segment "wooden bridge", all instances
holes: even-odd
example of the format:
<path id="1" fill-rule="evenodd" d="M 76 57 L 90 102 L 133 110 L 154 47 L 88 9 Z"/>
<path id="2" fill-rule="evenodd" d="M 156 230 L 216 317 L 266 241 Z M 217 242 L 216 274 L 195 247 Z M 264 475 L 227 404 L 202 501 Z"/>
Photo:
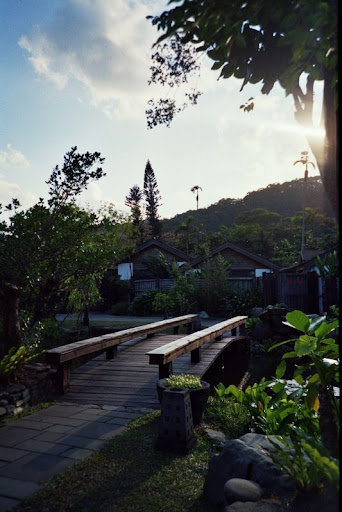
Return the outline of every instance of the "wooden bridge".
<path id="1" fill-rule="evenodd" d="M 153 324 L 79 342 L 50 350 L 48 354 L 48 360 L 58 366 L 57 359 L 61 360 L 68 351 L 69 362 L 84 352 L 84 346 L 89 350 L 89 346 L 105 339 L 107 343 L 110 338 L 116 349 L 114 357 L 102 353 L 76 369 L 68 371 L 68 385 L 65 393 L 61 397 L 62 402 L 68 402 L 116 407 L 118 406 L 151 410 L 160 408 L 156 387 L 156 383 L 160 377 L 161 369 L 169 369 L 173 374 L 186 373 L 193 374 L 202 378 L 227 347 L 234 341 L 234 345 L 246 337 L 236 335 L 236 327 L 243 329 L 247 317 L 237 317 L 188 335 L 174 334 L 148 334 L 149 330 Z M 124 333 L 128 340 L 119 342 L 120 333 Z M 128 331 L 133 331 L 134 335 L 128 336 Z M 194 317 L 194 314 L 178 318 Z M 166 365 L 161 363 L 162 360 L 167 361 Z"/>

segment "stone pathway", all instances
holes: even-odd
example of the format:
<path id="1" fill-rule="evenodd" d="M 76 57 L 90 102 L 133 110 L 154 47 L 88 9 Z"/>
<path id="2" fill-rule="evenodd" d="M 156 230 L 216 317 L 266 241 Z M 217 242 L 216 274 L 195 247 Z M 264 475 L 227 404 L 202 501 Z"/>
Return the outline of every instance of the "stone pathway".
<path id="1" fill-rule="evenodd" d="M 7 512 L 17 505 L 21 500 L 39 490 L 43 482 L 63 471 L 79 460 L 88 456 L 103 446 L 107 439 L 122 432 L 130 421 L 156 409 L 139 408 L 131 406 L 83 405 L 67 402 L 61 400 L 55 405 L 8 424 L 0 429 L 0 512 Z M 111 315 L 91 314 L 91 320 L 142 320 L 137 317 L 115 317 Z M 220 319 L 203 319 L 202 326 L 208 326 L 217 323 Z M 159 317 L 144 318 L 144 322 L 158 321 Z M 58 320 L 62 320 L 65 315 L 58 315 Z"/>
<path id="2" fill-rule="evenodd" d="M 10 510 L 18 504 L 22 499 L 31 495 L 41 487 L 42 482 L 51 478 L 58 473 L 73 465 L 77 461 L 90 455 L 95 451 L 101 449 L 107 439 L 122 432 L 130 421 L 152 411 L 152 409 L 141 409 L 129 407 L 82 405 L 59 402 L 58 404 L 32 414 L 0 428 L 0 512 L 5 512 Z"/>

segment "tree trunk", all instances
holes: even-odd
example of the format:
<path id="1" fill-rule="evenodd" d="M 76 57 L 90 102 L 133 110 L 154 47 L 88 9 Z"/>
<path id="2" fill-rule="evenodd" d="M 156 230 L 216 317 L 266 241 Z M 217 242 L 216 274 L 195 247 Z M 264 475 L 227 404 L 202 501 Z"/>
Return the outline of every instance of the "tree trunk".
<path id="1" fill-rule="evenodd" d="M 312 151 L 316 158 L 318 164 L 321 177 L 326 196 L 330 204 L 337 223 L 339 222 L 339 185 L 338 160 L 337 145 L 336 141 L 337 137 L 337 124 L 338 112 L 335 103 L 335 98 L 337 93 L 336 88 L 331 86 L 334 70 L 327 70 L 325 74 L 323 97 L 323 121 L 325 133 L 324 147 L 315 137 L 308 137 L 308 141 Z"/>
<path id="2" fill-rule="evenodd" d="M 325 388 L 321 388 L 319 395 L 320 406 L 319 411 L 319 424 L 321 433 L 322 441 L 332 457 L 339 459 L 339 430 L 337 424 L 337 419 L 335 416 L 329 393 Z"/>
<path id="3" fill-rule="evenodd" d="M 85 326 L 89 327 L 90 323 L 89 314 L 89 310 L 88 306 L 86 306 L 83 313 L 83 317 L 82 322 L 83 326 Z"/>
<path id="4" fill-rule="evenodd" d="M 19 312 L 19 307 L 22 290 L 20 287 L 10 286 L 6 288 L 4 296 L 3 328 L 3 350 L 5 354 L 13 346 L 19 346 L 21 339 Z"/>

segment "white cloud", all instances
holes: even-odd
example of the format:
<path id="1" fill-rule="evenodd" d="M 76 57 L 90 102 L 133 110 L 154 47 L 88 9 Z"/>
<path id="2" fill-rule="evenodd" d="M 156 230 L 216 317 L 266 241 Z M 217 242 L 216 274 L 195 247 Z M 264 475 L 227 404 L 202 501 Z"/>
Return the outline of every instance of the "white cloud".
<path id="1" fill-rule="evenodd" d="M 46 27 L 35 26 L 30 34 L 22 35 L 18 45 L 29 53 L 29 60 L 37 74 L 44 76 L 60 89 L 65 88 L 70 80 L 75 80 L 85 86 L 91 104 L 100 107 L 110 117 L 134 117 L 138 103 L 145 103 L 149 91 L 147 82 L 149 71 L 151 46 L 156 37 L 156 31 L 146 17 L 150 12 L 144 4 L 138 0 L 130 2 L 119 0 L 112 2 L 105 0 L 67 0 L 64 6 L 55 11 L 51 24 Z"/>
<path id="2" fill-rule="evenodd" d="M 18 150 L 11 147 L 11 144 L 7 144 L 7 150 L 0 150 L 0 168 L 24 168 L 29 167 L 30 163 L 29 162 L 22 152 Z"/>
<path id="3" fill-rule="evenodd" d="M 90 182 L 86 190 L 82 192 L 77 201 L 80 206 L 84 208 L 88 208 L 96 211 L 104 207 L 104 206 L 112 204 L 112 200 L 111 200 L 106 193 L 105 195 L 103 190 L 98 183 L 94 182 Z M 115 202 L 114 207 L 117 211 L 124 212 L 130 211 L 125 207 L 124 203 Z"/>
<path id="4" fill-rule="evenodd" d="M 37 198 L 32 193 L 28 192 L 24 192 L 20 186 L 16 183 L 4 180 L 2 176 L 0 176 L 0 204 L 5 205 L 11 203 L 12 199 L 14 198 L 18 199 L 22 207 L 26 208 L 31 206 L 37 202 Z"/>

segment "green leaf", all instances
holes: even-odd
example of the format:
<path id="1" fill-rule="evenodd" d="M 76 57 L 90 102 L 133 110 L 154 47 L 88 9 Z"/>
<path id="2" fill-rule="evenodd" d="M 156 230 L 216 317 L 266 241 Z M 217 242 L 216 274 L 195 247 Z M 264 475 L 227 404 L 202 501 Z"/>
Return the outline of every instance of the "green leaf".
<path id="1" fill-rule="evenodd" d="M 234 385 L 230 385 L 228 388 L 228 392 L 232 394 L 238 401 L 242 401 L 244 396 L 244 393 L 235 386 Z"/>
<path id="2" fill-rule="evenodd" d="M 314 333 L 316 329 L 318 329 L 320 326 L 325 324 L 326 322 L 326 317 L 324 316 L 316 318 L 311 322 L 311 323 L 309 328 L 307 332 L 310 334 Z"/>
<path id="3" fill-rule="evenodd" d="M 299 385 L 303 385 L 303 383 L 304 381 L 302 376 L 299 370 L 297 368 L 294 373 L 294 379 Z"/>
<path id="4" fill-rule="evenodd" d="M 325 322 L 320 324 L 318 328 L 314 330 L 316 336 L 320 339 L 324 338 L 326 336 L 331 332 L 335 330 L 339 325 L 339 321 L 337 320 L 333 320 L 335 321 L 327 323 Z"/>
<path id="5" fill-rule="evenodd" d="M 271 346 L 268 350 L 269 353 L 271 351 L 278 347 L 288 343 L 292 341 L 294 341 L 294 339 L 292 339 L 288 340 L 282 341 Z M 284 324 L 286 323 L 284 322 L 283 322 Z"/>
<path id="6" fill-rule="evenodd" d="M 286 361 L 284 360 L 282 360 L 280 364 L 277 366 L 276 371 L 276 378 L 278 378 L 278 379 L 283 377 L 285 373 L 286 369 Z"/>
<path id="7" fill-rule="evenodd" d="M 306 397 L 305 402 L 310 409 L 317 411 L 319 407 L 318 392 L 318 388 L 315 386 L 310 386 Z"/>
<path id="8" fill-rule="evenodd" d="M 282 358 L 285 359 L 297 357 L 297 352 L 293 351 L 290 351 L 283 354 Z"/>
<path id="9" fill-rule="evenodd" d="M 286 321 L 288 322 L 283 322 L 305 333 L 307 332 L 310 326 L 310 319 L 306 314 L 299 310 L 295 310 L 286 314 Z"/>
<path id="10" fill-rule="evenodd" d="M 308 381 L 309 385 L 313 385 L 320 382 L 320 378 L 318 374 L 319 373 L 316 373 L 312 375 Z"/>
<path id="11" fill-rule="evenodd" d="M 285 386 L 285 383 L 279 382 L 278 382 L 272 387 L 272 391 L 275 393 L 278 393 L 283 390 L 284 390 Z"/>
<path id="12" fill-rule="evenodd" d="M 301 335 L 297 340 L 295 344 L 295 350 L 299 358 L 300 357 L 305 356 L 313 353 L 317 347 L 317 339 L 313 337 L 306 335 Z"/>
<path id="13" fill-rule="evenodd" d="M 222 69 L 220 75 L 220 77 L 222 77 L 226 79 L 231 77 L 233 75 L 235 68 L 229 63 L 227 63 Z"/>
<path id="14" fill-rule="evenodd" d="M 218 61 L 214 62 L 214 63 L 211 68 L 213 70 L 217 70 L 221 68 L 222 67 L 222 63 L 221 61 Z"/>

